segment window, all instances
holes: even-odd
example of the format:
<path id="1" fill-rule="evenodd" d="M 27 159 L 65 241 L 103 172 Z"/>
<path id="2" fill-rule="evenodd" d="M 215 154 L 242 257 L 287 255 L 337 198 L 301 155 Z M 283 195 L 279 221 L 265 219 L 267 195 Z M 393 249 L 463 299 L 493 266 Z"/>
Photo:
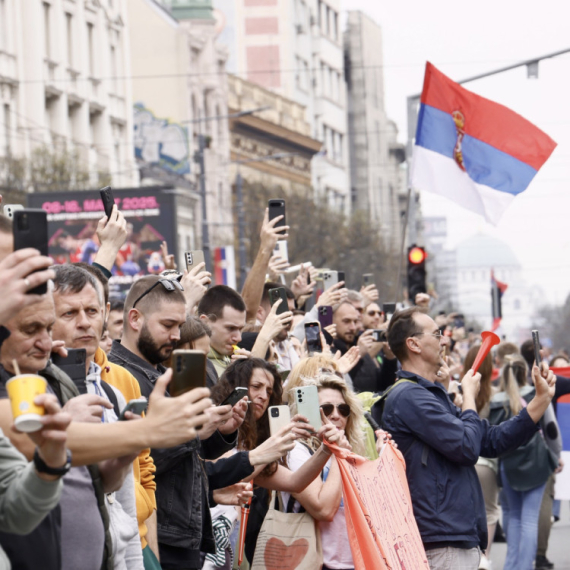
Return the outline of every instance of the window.
<path id="1" fill-rule="evenodd" d="M 47 58 L 51 58 L 51 29 L 50 25 L 51 15 L 51 7 L 49 3 L 44 2 L 43 5 L 44 27 L 44 43 L 45 55 Z"/>
<path id="2" fill-rule="evenodd" d="M 326 24 L 325 32 L 327 36 L 331 36 L 331 11 L 328 5 L 325 9 L 325 26 Z"/>
<path id="3" fill-rule="evenodd" d="M 339 38 L 338 35 L 338 15 L 336 12 L 332 11 L 333 21 L 332 25 L 333 29 L 333 36 L 336 42 Z"/>
<path id="4" fill-rule="evenodd" d="M 95 76 L 94 46 L 94 27 L 92 23 L 87 23 L 88 60 L 88 69 L 90 78 Z"/>
<path id="5" fill-rule="evenodd" d="M 65 13 L 66 26 L 67 60 L 67 65 L 69 68 L 73 68 L 73 52 L 74 48 L 73 37 L 73 16 L 69 13 Z"/>
<path id="6" fill-rule="evenodd" d="M 7 50 L 8 46 L 6 35 L 7 26 L 6 17 L 6 11 L 5 0 L 0 0 L 0 50 Z"/>
<path id="7" fill-rule="evenodd" d="M 11 145 L 11 139 L 10 132 L 11 128 L 10 119 L 10 106 L 7 104 L 3 104 L 3 128 L 4 134 L 2 142 L 2 150 L 4 150 L 7 157 L 10 153 Z"/>
<path id="8" fill-rule="evenodd" d="M 111 72 L 111 79 L 114 93 L 118 92 L 117 91 L 118 74 L 117 61 L 117 57 L 116 50 L 115 46 L 110 46 Z"/>

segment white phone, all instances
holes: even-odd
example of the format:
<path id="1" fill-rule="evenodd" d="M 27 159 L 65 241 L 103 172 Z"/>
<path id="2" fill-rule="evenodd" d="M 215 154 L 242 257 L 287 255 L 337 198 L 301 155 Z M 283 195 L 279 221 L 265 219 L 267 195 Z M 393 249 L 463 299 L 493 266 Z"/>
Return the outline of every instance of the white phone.
<path id="1" fill-rule="evenodd" d="M 279 256 L 283 259 L 288 262 L 289 261 L 288 256 L 288 252 L 287 241 L 285 240 L 281 240 L 277 241 L 276 246 L 274 250 L 274 255 L 278 255 Z"/>
<path id="2" fill-rule="evenodd" d="M 324 290 L 328 290 L 331 286 L 336 285 L 339 281 L 338 275 L 338 271 L 332 270 L 328 270 L 323 273 Z"/>
<path id="3" fill-rule="evenodd" d="M 3 208 L 3 212 L 5 216 L 11 219 L 13 219 L 15 211 L 24 209 L 24 206 L 20 204 L 6 204 Z"/>
<path id="4" fill-rule="evenodd" d="M 273 406 L 269 408 L 269 419 L 270 433 L 272 437 L 274 435 L 285 426 L 289 424 L 291 420 L 290 411 L 288 405 L 281 405 L 279 406 Z"/>
<path id="5" fill-rule="evenodd" d="M 297 412 L 308 419 L 311 426 L 317 431 L 321 428 L 322 424 L 318 394 L 318 390 L 316 386 L 312 385 L 313 386 L 303 386 L 294 389 L 295 398 L 297 405 Z"/>

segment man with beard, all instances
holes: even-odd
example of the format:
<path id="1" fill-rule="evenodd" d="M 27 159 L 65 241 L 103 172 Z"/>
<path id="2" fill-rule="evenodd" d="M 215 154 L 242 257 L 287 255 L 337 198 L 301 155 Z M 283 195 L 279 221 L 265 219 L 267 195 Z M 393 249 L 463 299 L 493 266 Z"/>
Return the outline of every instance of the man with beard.
<path id="1" fill-rule="evenodd" d="M 233 409 L 229 406 L 213 407 L 208 411 L 212 420 L 198 433 L 205 441 L 195 440 L 171 449 L 151 449 L 156 466 L 158 537 L 161 566 L 165 569 L 188 569 L 201 568 L 200 552 L 210 552 L 214 545 L 208 499 L 208 486 L 215 489 L 236 483 L 251 473 L 253 468 L 246 454 L 237 454 L 230 459 L 204 463 L 209 477 L 204 477 L 203 463 L 200 457 L 201 449 L 206 459 L 215 459 L 235 445 L 238 427 L 243 421 L 248 406 L 242 400 Z M 166 371 L 162 363 L 170 357 L 180 338 L 180 329 L 186 320 L 186 305 L 182 287 L 178 282 L 157 276 L 144 276 L 133 285 L 125 302 L 124 327 L 121 341 L 114 341 L 108 360 L 127 369 L 139 381 L 142 394 L 148 397 L 158 377 Z M 221 475 L 226 461 L 233 464 L 225 466 L 225 474 Z M 213 431 L 210 425 L 219 426 L 219 430 Z M 173 493 L 178 498 L 172 502 Z"/>

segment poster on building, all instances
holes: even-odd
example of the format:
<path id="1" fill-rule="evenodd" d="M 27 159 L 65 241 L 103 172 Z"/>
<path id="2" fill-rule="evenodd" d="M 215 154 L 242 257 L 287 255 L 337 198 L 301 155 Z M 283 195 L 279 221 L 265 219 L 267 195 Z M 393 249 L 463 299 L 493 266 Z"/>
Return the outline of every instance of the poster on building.
<path id="1" fill-rule="evenodd" d="M 144 187 L 135 189 L 113 190 L 115 203 L 127 220 L 127 238 L 115 261 L 110 282 L 110 293 L 112 298 L 123 298 L 135 280 L 144 275 L 160 273 L 164 268 L 160 247 L 163 241 L 167 242 L 170 251 L 177 259 L 177 240 L 175 190 L 171 187 Z M 96 231 L 98 222 L 105 214 L 99 191 L 69 191 L 49 193 L 28 194 L 28 207 L 44 209 L 48 215 L 49 252 L 57 264 L 80 262 L 92 263 L 100 245 Z"/>

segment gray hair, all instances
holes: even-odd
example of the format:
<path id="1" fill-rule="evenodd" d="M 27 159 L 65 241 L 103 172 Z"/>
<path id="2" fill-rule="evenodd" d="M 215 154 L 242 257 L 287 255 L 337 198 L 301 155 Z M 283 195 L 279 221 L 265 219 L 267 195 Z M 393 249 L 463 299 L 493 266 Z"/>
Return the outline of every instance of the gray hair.
<path id="1" fill-rule="evenodd" d="M 64 295 L 72 293 L 80 293 L 87 285 L 91 285 L 97 294 L 101 308 L 105 306 L 102 288 L 95 277 L 83 268 L 68 264 L 64 265 L 56 265 L 52 267 L 56 275 L 54 281 L 54 291 Z"/>

